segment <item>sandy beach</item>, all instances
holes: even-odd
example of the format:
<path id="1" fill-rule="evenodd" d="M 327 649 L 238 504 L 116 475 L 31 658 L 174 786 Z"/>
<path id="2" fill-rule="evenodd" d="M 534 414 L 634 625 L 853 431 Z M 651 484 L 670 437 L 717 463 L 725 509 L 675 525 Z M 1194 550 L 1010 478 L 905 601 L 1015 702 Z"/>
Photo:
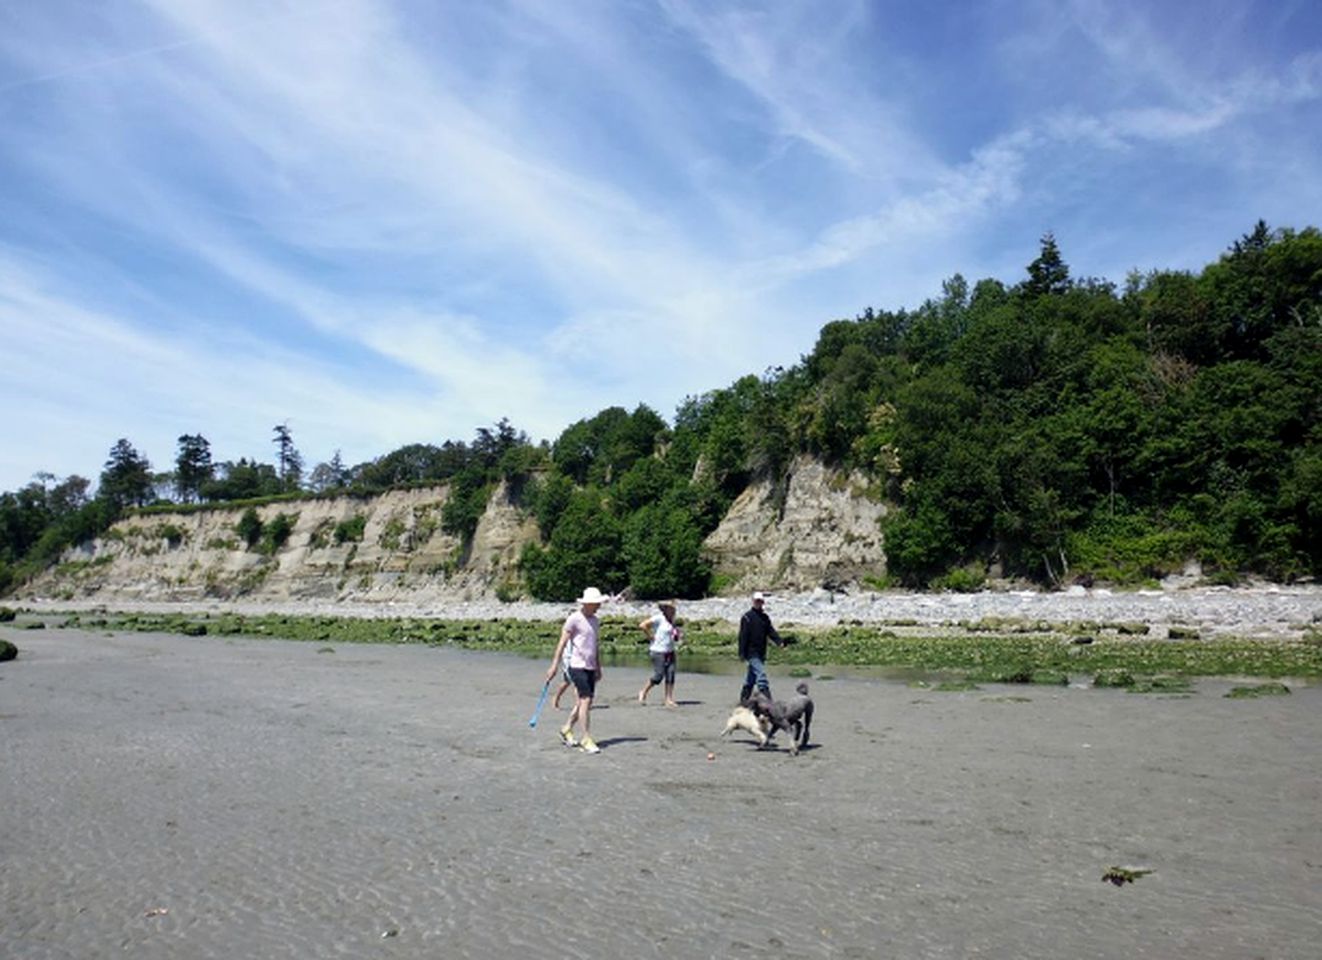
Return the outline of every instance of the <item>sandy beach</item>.
<path id="1" fill-rule="evenodd" d="M 635 704 L 642 669 L 608 670 L 592 723 L 603 753 L 592 757 L 559 746 L 549 706 L 536 730 L 528 727 L 545 665 L 537 660 L 419 646 L 391 647 L 0 628 L 22 655 L 0 666 L 0 898 L 0 956 L 8 958 L 463 957 L 1316 958 L 1322 921 L 1322 741 L 1317 737 L 1322 687 L 1295 686 L 1291 696 L 1228 700 L 1229 681 L 1199 681 L 1191 697 L 1157 697 L 1094 689 L 1003 687 L 942 694 L 893 682 L 814 678 L 814 747 L 798 756 L 717 737 L 737 691 L 738 677 L 680 673 L 677 710 Z M 1153 871 L 1122 887 L 1101 880 L 1111 865 Z"/>

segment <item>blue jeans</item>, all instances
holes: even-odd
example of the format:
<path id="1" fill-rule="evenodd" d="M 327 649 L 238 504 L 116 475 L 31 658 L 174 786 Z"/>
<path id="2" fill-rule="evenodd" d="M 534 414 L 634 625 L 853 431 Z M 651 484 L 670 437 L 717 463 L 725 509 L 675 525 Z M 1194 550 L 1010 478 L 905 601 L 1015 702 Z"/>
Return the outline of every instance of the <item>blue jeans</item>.
<path id="1" fill-rule="evenodd" d="M 764 663 L 761 657 L 750 656 L 747 661 L 747 669 L 744 684 L 745 697 L 755 687 L 770 698 L 770 689 Z"/>

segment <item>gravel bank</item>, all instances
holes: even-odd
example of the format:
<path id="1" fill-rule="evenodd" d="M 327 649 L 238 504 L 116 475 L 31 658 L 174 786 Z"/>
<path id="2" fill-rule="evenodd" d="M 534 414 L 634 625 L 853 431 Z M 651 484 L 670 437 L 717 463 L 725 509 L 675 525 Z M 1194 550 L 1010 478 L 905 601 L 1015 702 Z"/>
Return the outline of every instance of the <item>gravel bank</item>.
<path id="1" fill-rule="evenodd" d="M 996 617 L 1014 617 L 1055 622 L 1143 622 L 1154 626 L 1156 637 L 1171 625 L 1196 626 L 1209 635 L 1225 634 L 1271 637 L 1298 637 L 1305 628 L 1322 622 L 1322 585 L 1269 585 L 1230 588 L 1172 586 L 1158 590 L 1120 591 L 1074 587 L 1060 592 L 1018 591 L 988 591 L 970 594 L 927 594 L 896 591 L 770 595 L 766 608 L 778 625 L 822 626 L 854 621 L 866 623 L 906 620 L 931 626 Z M 103 608 L 116 611 L 308 614 L 371 617 L 433 617 L 455 619 L 509 618 L 548 621 L 561 619 L 568 608 L 563 604 L 522 602 L 504 603 L 492 600 L 422 603 L 391 601 L 200 601 L 178 602 L 147 600 L 81 601 L 47 599 L 22 603 L 33 610 L 83 610 Z M 743 597 L 681 602 L 680 618 L 736 621 L 749 604 Z M 650 604 L 622 601 L 606 605 L 603 614 L 640 618 L 656 609 Z"/>

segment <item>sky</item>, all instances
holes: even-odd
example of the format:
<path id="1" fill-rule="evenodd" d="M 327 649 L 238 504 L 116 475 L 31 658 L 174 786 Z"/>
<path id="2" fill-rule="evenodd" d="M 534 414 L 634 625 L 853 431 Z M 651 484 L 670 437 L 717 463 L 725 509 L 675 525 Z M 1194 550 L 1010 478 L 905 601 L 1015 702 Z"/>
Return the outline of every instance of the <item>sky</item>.
<path id="1" fill-rule="evenodd" d="M 273 427 L 287 425 L 308 469 L 338 453 L 349 466 L 411 444 L 465 440 L 504 417 L 538 441 L 608 407 L 647 404 L 670 421 L 683 399 L 801 359 L 827 321 L 921 305 L 953 274 L 1018 282 L 1050 230 L 1073 274 L 1123 282 L 1131 270 L 1202 269 L 1263 218 L 1272 227 L 1322 226 L 1322 6 L 1312 0 L 971 2 L 620 0 L 42 0 L 0 0 L 0 490 L 18 490 L 39 472 L 96 479 L 117 439 L 125 438 L 160 470 L 171 470 L 181 434 L 205 435 L 215 460 L 276 459 Z"/>

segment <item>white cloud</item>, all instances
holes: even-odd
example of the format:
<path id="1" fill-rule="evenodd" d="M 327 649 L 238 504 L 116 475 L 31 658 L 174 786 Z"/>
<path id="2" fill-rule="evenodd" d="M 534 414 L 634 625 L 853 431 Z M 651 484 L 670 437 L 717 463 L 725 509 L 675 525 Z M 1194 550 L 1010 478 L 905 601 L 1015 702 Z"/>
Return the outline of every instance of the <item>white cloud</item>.
<path id="1" fill-rule="evenodd" d="M 89 472 L 122 434 L 164 463 L 179 432 L 200 432 L 239 455 L 268 455 L 269 425 L 289 419 L 308 458 L 377 456 L 404 442 L 460 439 L 502 416 L 540 437 L 607 406 L 648 402 L 667 416 L 683 394 L 712 389 L 808 350 L 822 322 L 873 305 L 914 305 L 957 269 L 972 278 L 1029 260 L 1044 229 L 1108 239 L 1132 267 L 1222 244 L 1274 209 L 1316 223 L 1322 178 L 1306 115 L 1322 91 L 1322 53 L 1295 43 L 1289 56 L 1239 58 L 1235 32 L 1261 29 L 1256 22 L 1217 24 L 1200 47 L 1154 8 L 1086 2 L 1015 7 L 966 40 L 1005 86 L 993 98 L 969 79 L 955 137 L 915 106 L 913 85 L 925 70 L 950 69 L 865 2 L 617 5 L 493 4 L 467 8 L 356 0 L 323 3 L 156 0 L 99 9 L 73 21 L 42 4 L 18 9 L 0 43 L 0 169 L 15 186 L 0 202 L 0 298 L 5 348 L 24 368 L 0 388 L 0 400 L 32 411 L 0 445 L 29 459 L 0 465 L 0 490 L 42 467 Z M 1184 208 L 1154 206 L 1175 160 Z M 1212 196 L 1196 180 L 1200 169 L 1219 180 Z M 1129 202 L 1136 174 L 1149 209 Z"/>

